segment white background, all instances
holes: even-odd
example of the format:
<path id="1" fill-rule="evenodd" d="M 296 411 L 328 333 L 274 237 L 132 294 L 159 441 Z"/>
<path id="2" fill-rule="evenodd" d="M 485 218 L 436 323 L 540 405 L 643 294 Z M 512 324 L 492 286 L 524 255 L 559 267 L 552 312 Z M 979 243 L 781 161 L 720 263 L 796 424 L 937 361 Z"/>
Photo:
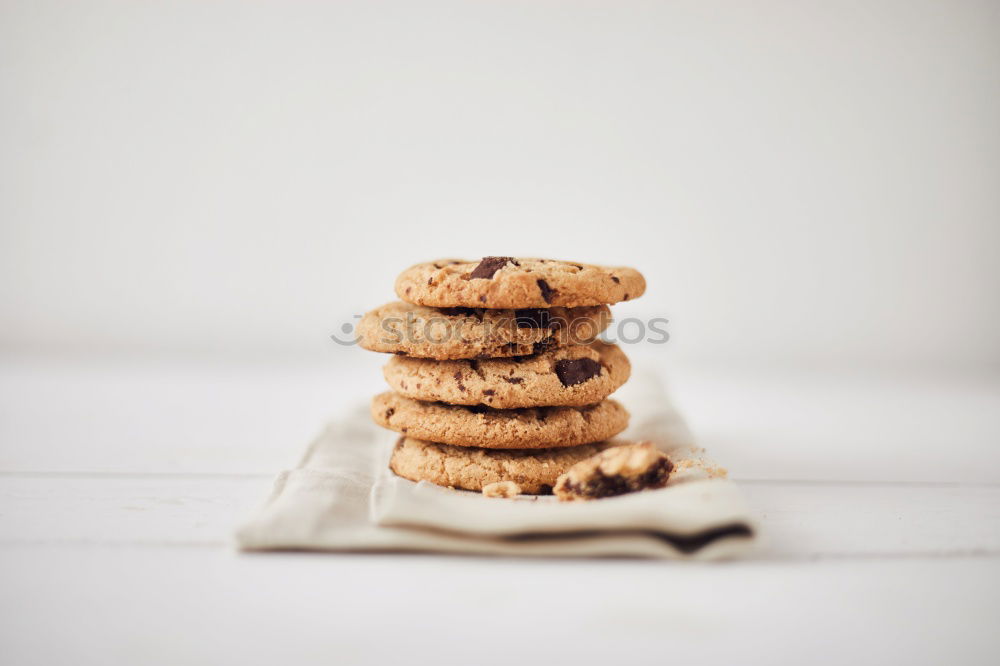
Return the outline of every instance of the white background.
<path id="1" fill-rule="evenodd" d="M 0 17 L 0 315 L 0 342 L 6 350 L 316 356 L 329 352 L 327 335 L 353 314 L 392 298 L 392 279 L 405 265 L 441 256 L 534 255 L 637 266 L 650 280 L 647 297 L 617 312 L 668 316 L 677 359 L 701 362 L 981 368 L 1000 366 L 1000 5 L 992 2 L 328 2 L 88 2 L 3 2 Z"/>
<path id="2" fill-rule="evenodd" d="M 0 590 L 0 661 L 7 663 L 383 663 L 392 660 L 477 663 L 662 660 L 684 663 L 992 663 L 1000 647 L 1000 173 L 1000 2 L 753 2 L 0 2 Z M 715 566 L 620 561 L 556 562 L 397 556 L 239 555 L 230 535 L 328 417 L 382 388 L 380 356 L 333 344 L 328 337 L 353 316 L 393 298 L 392 279 L 407 265 L 441 256 L 533 255 L 638 267 L 649 279 L 646 297 L 614 308 L 617 316 L 668 317 L 671 343 L 626 349 L 636 366 L 663 370 L 697 435 L 740 485 L 761 521 L 765 541 L 750 560 Z"/>

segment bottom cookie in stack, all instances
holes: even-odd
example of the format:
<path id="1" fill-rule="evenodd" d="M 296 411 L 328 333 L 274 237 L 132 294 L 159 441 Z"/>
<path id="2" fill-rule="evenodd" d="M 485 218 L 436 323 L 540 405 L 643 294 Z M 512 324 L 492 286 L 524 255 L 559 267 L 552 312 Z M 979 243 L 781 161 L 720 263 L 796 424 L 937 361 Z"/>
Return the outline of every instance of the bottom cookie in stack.
<path id="1" fill-rule="evenodd" d="M 539 449 L 485 449 L 434 443 L 403 436 L 396 444 L 390 460 L 390 469 L 399 476 L 414 481 L 426 481 L 437 485 L 481 492 L 493 483 L 512 482 L 518 486 L 516 494 L 550 494 L 562 474 L 575 465 L 614 445 L 611 441 L 567 447 Z"/>
<path id="2" fill-rule="evenodd" d="M 672 461 L 649 442 L 630 444 L 626 442 L 607 441 L 568 447 L 527 450 L 481 449 L 428 442 L 403 436 L 396 442 L 390 461 L 390 469 L 399 476 L 414 481 L 425 481 L 441 486 L 481 492 L 493 497 L 512 497 L 520 494 L 533 495 L 555 494 L 562 501 L 597 499 L 666 486 L 673 468 Z"/>

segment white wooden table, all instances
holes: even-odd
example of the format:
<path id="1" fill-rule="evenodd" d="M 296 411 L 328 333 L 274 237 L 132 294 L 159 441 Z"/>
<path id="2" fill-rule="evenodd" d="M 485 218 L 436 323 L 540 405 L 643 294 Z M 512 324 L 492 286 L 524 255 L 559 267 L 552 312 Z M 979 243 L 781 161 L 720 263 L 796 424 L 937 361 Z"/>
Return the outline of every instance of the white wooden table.
<path id="1" fill-rule="evenodd" d="M 399 555 L 238 554 L 232 547 L 232 530 L 266 496 L 275 473 L 294 464 L 314 432 L 341 406 L 379 389 L 378 358 L 342 354 L 323 363 L 300 365 L 4 358 L 0 366 L 0 664 L 320 664 L 434 662 L 675 663 L 998 663 L 1000 649 L 1000 382 L 968 378 L 676 371 L 672 387 L 677 401 L 714 457 L 728 466 L 763 520 L 765 544 L 750 560 L 712 565 L 637 561 L 553 561 Z"/>

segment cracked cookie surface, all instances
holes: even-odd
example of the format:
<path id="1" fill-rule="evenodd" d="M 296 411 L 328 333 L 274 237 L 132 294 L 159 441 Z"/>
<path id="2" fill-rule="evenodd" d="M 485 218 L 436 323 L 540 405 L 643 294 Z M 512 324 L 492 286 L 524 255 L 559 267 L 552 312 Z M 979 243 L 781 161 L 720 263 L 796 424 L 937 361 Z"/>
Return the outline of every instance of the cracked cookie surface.
<path id="1" fill-rule="evenodd" d="M 463 406 L 413 400 L 391 391 L 374 396 L 371 405 L 372 418 L 379 425 L 418 439 L 460 446 L 494 449 L 531 449 L 573 446 L 605 440 L 619 433 L 627 427 L 629 414 L 618 402 L 611 400 L 581 407 L 571 406 L 541 407 L 503 410 L 480 406 Z"/>
<path id="2" fill-rule="evenodd" d="M 492 484 L 511 482 L 517 485 L 522 494 L 550 494 L 559 475 L 575 464 L 599 452 L 612 444 L 603 442 L 563 448 L 531 450 L 486 450 L 435 443 L 402 436 L 394 448 L 390 462 L 390 469 L 399 476 L 414 481 L 425 481 L 441 486 L 480 491 Z"/>
<path id="3" fill-rule="evenodd" d="M 399 394 L 418 400 L 443 402 L 460 405 L 483 405 L 503 409 L 543 406 L 581 406 L 600 402 L 626 382 L 630 374 L 630 364 L 625 354 L 618 346 L 598 341 L 585 345 L 575 345 L 546 350 L 536 355 L 504 359 L 434 361 L 426 359 L 396 356 L 391 359 L 382 370 L 386 381 Z"/>
<path id="4" fill-rule="evenodd" d="M 555 495 L 562 501 L 600 499 L 649 489 L 662 488 L 667 484 L 673 466 L 667 456 L 655 448 L 651 442 L 641 442 L 637 444 L 614 446 L 575 464 L 559 477 L 554 488 Z"/>
<path id="5" fill-rule="evenodd" d="M 358 323 L 357 336 L 360 346 L 368 350 L 438 360 L 485 358 L 506 358 L 533 354 L 549 348 L 590 342 L 611 323 L 611 314 L 607 306 L 537 309 L 432 308 L 396 301 L 367 312 Z"/>
<path id="6" fill-rule="evenodd" d="M 491 256 L 475 261 L 448 259 L 414 265 L 400 274 L 395 283 L 396 294 L 405 301 L 421 305 L 439 307 L 526 308 L 571 307 L 605 305 L 636 299 L 645 292 L 645 279 L 637 270 L 626 267 L 605 267 L 558 260 Z"/>

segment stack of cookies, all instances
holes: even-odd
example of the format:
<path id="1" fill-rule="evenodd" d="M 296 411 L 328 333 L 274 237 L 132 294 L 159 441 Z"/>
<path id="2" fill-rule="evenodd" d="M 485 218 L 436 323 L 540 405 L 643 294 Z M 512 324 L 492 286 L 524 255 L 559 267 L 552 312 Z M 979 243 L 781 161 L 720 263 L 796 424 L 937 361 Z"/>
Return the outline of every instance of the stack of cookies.
<path id="1" fill-rule="evenodd" d="M 411 266 L 396 279 L 397 300 L 365 314 L 358 327 L 359 344 L 369 350 L 394 354 L 383 371 L 391 390 L 374 397 L 371 411 L 375 423 L 401 433 L 389 465 L 399 477 L 499 496 L 553 493 L 566 497 L 611 495 L 665 483 L 671 469 L 668 460 L 648 446 L 609 451 L 616 444 L 608 441 L 627 427 L 629 413 L 609 396 L 629 378 L 630 364 L 622 350 L 596 338 L 612 322 L 608 305 L 641 296 L 646 283 L 639 271 L 541 259 L 487 257 L 479 261 L 442 260 Z"/>

